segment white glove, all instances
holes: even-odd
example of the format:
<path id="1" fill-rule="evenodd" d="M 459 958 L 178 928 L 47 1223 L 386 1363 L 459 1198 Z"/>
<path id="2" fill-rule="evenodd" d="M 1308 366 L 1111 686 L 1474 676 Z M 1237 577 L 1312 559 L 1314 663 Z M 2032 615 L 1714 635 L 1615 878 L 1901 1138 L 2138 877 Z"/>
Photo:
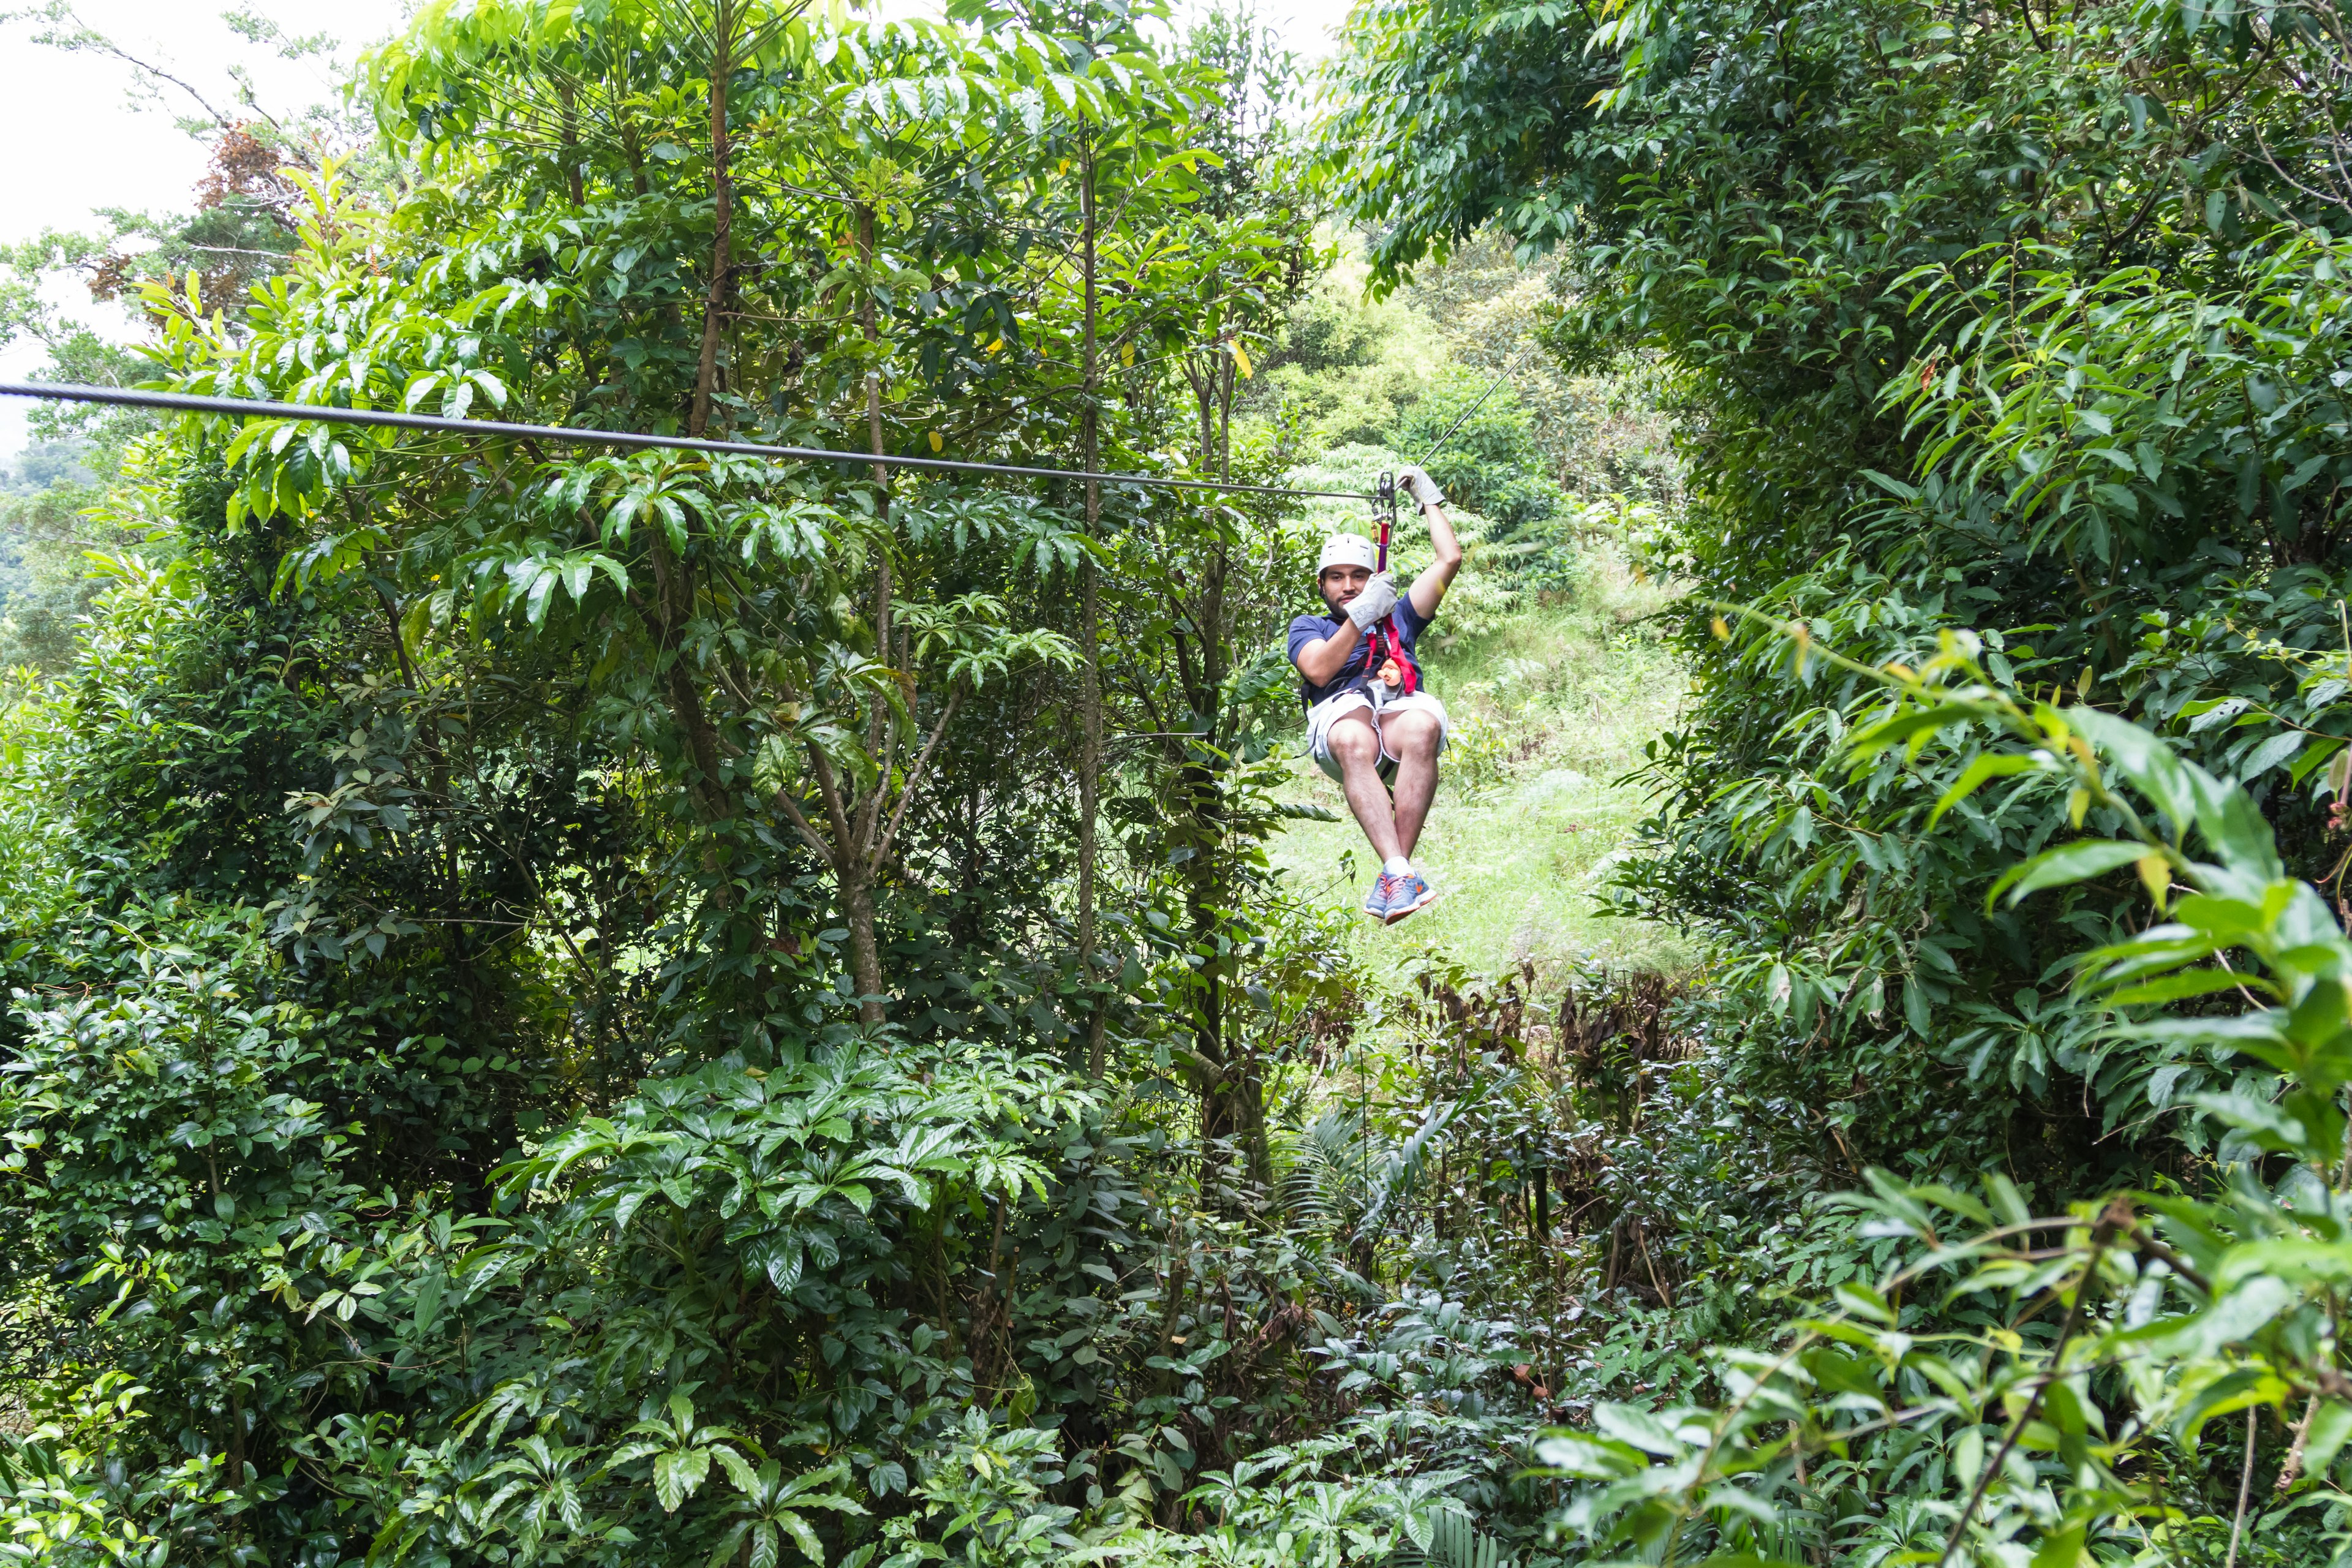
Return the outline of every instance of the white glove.
<path id="1" fill-rule="evenodd" d="M 1360 633 L 1367 633 L 1386 620 L 1394 609 L 1398 600 L 1398 593 L 1390 574 L 1381 573 L 1370 577 L 1366 585 L 1345 607 L 1345 614 Z"/>
<path id="2" fill-rule="evenodd" d="M 1398 471 L 1397 482 L 1421 507 L 1442 506 L 1445 499 L 1442 489 L 1426 471 L 1418 466 L 1409 465 Z"/>

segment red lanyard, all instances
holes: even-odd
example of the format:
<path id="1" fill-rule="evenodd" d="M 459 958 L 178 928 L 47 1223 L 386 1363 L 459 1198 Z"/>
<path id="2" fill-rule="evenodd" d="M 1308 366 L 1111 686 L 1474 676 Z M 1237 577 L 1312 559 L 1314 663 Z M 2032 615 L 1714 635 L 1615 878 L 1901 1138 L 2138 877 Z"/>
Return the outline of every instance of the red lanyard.
<path id="1" fill-rule="evenodd" d="M 1368 634 L 1366 675 L 1368 681 L 1378 681 L 1384 664 L 1392 658 L 1399 665 L 1402 675 L 1396 694 L 1408 696 L 1418 689 L 1418 671 L 1404 648 L 1401 627 L 1393 612 L 1387 621 Z M 1394 519 L 1393 483 L 1384 483 L 1383 488 L 1388 491 L 1389 506 L 1382 517 L 1380 532 L 1377 571 L 1387 572 L 1391 531 Z"/>
<path id="2" fill-rule="evenodd" d="M 1389 621 L 1369 634 L 1367 644 L 1367 680 L 1379 680 L 1381 668 L 1392 658 L 1400 667 L 1402 677 L 1396 695 L 1410 695 L 1418 689 L 1418 673 L 1415 664 L 1404 649 L 1401 631 L 1392 614 Z"/>

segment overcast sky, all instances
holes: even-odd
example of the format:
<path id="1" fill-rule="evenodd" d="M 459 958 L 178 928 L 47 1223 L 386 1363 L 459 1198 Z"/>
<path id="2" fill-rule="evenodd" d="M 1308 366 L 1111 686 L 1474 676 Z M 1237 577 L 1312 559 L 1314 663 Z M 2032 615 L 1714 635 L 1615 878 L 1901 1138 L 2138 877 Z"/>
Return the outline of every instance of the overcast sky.
<path id="1" fill-rule="evenodd" d="M 10 150 L 0 180 L 0 242 L 16 242 L 47 230 L 85 227 L 94 208 L 184 211 L 205 163 L 205 148 L 177 130 L 173 117 L 199 111 L 186 95 L 166 88 L 162 98 L 136 89 L 136 73 L 120 61 L 88 53 L 68 53 L 32 43 L 35 26 L 0 23 L 0 146 Z M 282 115 L 331 99 L 331 68 L 322 60 L 287 61 L 232 33 L 214 5 L 161 0 L 79 0 L 79 16 L 134 55 L 177 76 L 225 110 L 234 112 L 233 63 L 248 68 L 262 107 Z M 325 33 L 338 41 L 333 57 L 343 61 L 397 29 L 415 0 L 244 0 L 239 9 L 267 17 L 293 36 Z M 1349 0 L 1270 0 L 1262 12 L 1293 49 L 1309 59 L 1322 58 Z M 57 300 L 117 336 L 131 331 L 118 309 L 90 306 L 77 286 L 69 286 Z M 0 462 L 19 449 L 24 433 L 24 404 L 0 398 Z M 43 361 L 37 344 L 0 348 L 0 380 L 19 378 Z M 887 0 L 886 10 L 898 15 L 935 10 L 928 0 Z"/>

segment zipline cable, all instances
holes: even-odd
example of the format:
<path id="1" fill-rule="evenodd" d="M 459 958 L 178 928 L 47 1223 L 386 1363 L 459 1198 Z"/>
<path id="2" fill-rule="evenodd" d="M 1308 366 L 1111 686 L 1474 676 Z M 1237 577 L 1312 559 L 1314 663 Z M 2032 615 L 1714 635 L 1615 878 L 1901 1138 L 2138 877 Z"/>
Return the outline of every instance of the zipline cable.
<path id="1" fill-rule="evenodd" d="M 1425 469 L 1429 462 L 1444 450 L 1453 436 L 1521 365 L 1541 344 L 1532 342 L 1512 363 L 1497 374 L 1474 404 L 1453 422 L 1417 464 Z"/>
<path id="2" fill-rule="evenodd" d="M 835 462 L 870 468 L 878 465 L 937 472 L 1084 480 L 1219 492 L 1362 500 L 1377 499 L 1366 492 L 1320 490 L 1131 474 L 1109 473 L 779 446 L 564 426 L 452 418 L 382 410 L 355 409 L 59 383 L 0 382 L 0 395 L 205 414 L 386 427 L 443 434 L 542 440 L 565 445 L 683 450 L 789 460 Z"/>

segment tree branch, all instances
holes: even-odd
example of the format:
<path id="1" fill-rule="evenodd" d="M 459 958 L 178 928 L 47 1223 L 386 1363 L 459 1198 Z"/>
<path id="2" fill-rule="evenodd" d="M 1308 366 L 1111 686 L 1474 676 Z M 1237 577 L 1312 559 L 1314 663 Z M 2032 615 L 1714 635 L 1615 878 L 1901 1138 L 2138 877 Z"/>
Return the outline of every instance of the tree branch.
<path id="1" fill-rule="evenodd" d="M 775 799 L 804 842 L 828 865 L 834 864 L 835 858 L 834 848 L 815 831 L 787 791 L 778 790 Z"/>
<path id="2" fill-rule="evenodd" d="M 837 855 L 827 856 L 838 874 L 845 868 L 851 840 L 848 820 L 830 762 L 814 742 L 803 742 L 816 776 L 820 795 L 835 835 L 839 849 Z"/>
<path id="3" fill-rule="evenodd" d="M 931 734 L 910 766 L 907 779 L 887 826 L 873 846 L 873 861 L 877 868 L 889 852 L 909 805 L 919 789 L 930 759 L 940 742 L 961 702 L 962 694 L 960 690 L 950 695 Z"/>

